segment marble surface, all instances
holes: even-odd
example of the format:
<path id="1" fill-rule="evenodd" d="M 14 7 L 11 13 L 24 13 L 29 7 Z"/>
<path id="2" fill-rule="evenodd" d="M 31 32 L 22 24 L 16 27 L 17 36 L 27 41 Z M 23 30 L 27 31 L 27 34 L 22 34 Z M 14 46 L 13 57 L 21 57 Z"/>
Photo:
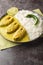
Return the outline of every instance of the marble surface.
<path id="1" fill-rule="evenodd" d="M 26 44 L 22 44 L 22 45 L 11 48 L 4 50 L 0 51 L 0 65 L 43 65 L 43 39 L 41 38 L 36 41 L 34 41 L 34 43 L 32 42 L 29 44 L 30 43 Z M 4 14 L 6 13 L 7 9 L 11 7 L 12 6 L 16 6 L 20 9 L 24 8 L 25 9 L 34 10 L 32 9 L 40 8 L 43 13 L 43 0 L 0 0 L 0 17 Z"/>

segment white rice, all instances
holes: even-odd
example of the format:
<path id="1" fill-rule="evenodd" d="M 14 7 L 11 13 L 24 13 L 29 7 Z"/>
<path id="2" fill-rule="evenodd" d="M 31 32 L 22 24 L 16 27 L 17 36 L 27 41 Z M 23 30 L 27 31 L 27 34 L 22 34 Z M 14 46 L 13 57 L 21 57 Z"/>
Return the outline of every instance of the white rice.
<path id="1" fill-rule="evenodd" d="M 27 32 L 29 37 L 30 37 L 30 40 L 33 40 L 39 37 L 42 33 L 42 28 L 43 24 L 42 26 L 42 21 L 39 15 L 32 12 L 28 10 L 22 10 L 18 12 L 14 17 L 16 17 L 19 21 L 21 24 L 22 25 L 23 25 Z M 28 14 L 32 14 L 36 15 L 39 19 L 39 22 L 41 22 L 37 25 L 35 25 L 35 22 L 33 18 L 26 18 L 27 13 Z"/>

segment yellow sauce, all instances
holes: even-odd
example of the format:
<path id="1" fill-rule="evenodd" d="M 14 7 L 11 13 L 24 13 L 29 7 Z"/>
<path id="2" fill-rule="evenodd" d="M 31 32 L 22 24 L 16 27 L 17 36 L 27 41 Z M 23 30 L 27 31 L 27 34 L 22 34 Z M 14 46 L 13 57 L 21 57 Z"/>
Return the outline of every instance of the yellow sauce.
<path id="1" fill-rule="evenodd" d="M 2 36 L 8 40 L 13 41 L 15 41 L 13 38 L 13 36 L 15 33 L 14 31 L 12 34 L 8 34 L 7 32 L 7 28 L 8 26 L 3 27 L 5 26 L 1 27 L 0 28 L 0 32 Z M 20 40 L 18 41 L 22 42 L 30 41 L 30 37 L 29 39 L 27 32 L 24 37 Z M 21 25 L 20 22 L 19 25 Z M 6 22 L 5 20 L 4 22 Z M 1 22 L 1 21 L 0 20 L 0 22 Z M 18 22 L 19 22 L 19 21 L 18 20 Z M 17 41 L 16 41 L 16 42 L 17 42 Z"/>

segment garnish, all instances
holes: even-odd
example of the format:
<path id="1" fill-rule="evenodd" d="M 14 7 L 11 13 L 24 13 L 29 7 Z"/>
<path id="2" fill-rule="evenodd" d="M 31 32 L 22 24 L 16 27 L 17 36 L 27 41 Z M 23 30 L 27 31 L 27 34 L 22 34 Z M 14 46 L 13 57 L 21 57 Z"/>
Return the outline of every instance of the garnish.
<path id="1" fill-rule="evenodd" d="M 39 21 L 38 17 L 32 14 L 29 14 L 25 17 L 29 18 L 33 18 L 36 22 L 35 23 L 36 26 L 39 22 Z"/>

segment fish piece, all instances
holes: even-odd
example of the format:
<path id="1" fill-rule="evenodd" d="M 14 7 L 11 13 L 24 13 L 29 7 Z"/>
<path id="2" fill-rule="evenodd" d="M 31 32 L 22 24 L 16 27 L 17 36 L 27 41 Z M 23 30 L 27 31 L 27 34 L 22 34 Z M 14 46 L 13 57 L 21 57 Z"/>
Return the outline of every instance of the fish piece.
<path id="1" fill-rule="evenodd" d="M 19 28 L 19 24 L 15 21 L 9 25 L 7 29 L 7 33 L 10 34 L 14 32 Z"/>
<path id="2" fill-rule="evenodd" d="M 0 25 L 1 27 L 6 26 L 13 22 L 13 17 L 8 15 L 6 16 L 0 21 Z"/>
<path id="3" fill-rule="evenodd" d="M 26 32 L 26 29 L 25 31 L 24 27 L 21 26 L 15 33 L 13 36 L 13 39 L 16 40 L 20 40 L 25 36 Z"/>

